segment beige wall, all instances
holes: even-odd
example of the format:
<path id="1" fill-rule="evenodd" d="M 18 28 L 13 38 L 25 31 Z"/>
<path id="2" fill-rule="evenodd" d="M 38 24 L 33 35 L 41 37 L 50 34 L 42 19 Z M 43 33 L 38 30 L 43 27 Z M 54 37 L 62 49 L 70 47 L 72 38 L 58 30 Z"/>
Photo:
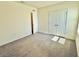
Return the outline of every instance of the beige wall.
<path id="1" fill-rule="evenodd" d="M 68 25 L 67 23 L 67 29 L 68 29 L 66 34 L 62 35 L 66 37 L 66 38 L 73 39 L 74 40 L 76 35 L 77 23 L 78 18 L 77 20 L 78 16 L 78 6 L 77 2 L 62 2 L 64 3 L 60 3 L 55 5 L 50 5 L 50 6 L 38 9 L 39 19 L 39 32 L 49 33 L 48 32 L 48 13 L 52 11 L 54 11 L 66 9 L 68 8 L 68 14 L 67 21 Z"/>
<path id="2" fill-rule="evenodd" d="M 37 9 L 27 5 L 19 4 L 21 3 L 11 2 L 0 2 L 0 45 L 2 45 L 13 41 L 26 36 L 31 34 L 31 20 L 30 16 L 31 18 L 30 14 L 34 8 L 36 11 L 33 13 L 37 15 Z"/>

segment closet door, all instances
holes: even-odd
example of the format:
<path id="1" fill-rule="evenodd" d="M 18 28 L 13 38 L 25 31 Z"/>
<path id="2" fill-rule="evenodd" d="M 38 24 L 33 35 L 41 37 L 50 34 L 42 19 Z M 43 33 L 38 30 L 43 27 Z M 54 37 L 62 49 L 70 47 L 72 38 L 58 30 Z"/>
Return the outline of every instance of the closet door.
<path id="1" fill-rule="evenodd" d="M 66 24 L 67 20 L 67 10 L 60 10 L 62 11 L 58 11 L 49 13 L 49 17 L 48 21 L 49 19 L 48 27 L 49 31 L 48 29 L 49 34 L 60 35 L 61 36 L 66 33 L 66 26 L 67 22 Z"/>
<path id="2" fill-rule="evenodd" d="M 56 17 L 57 17 L 56 13 L 49 13 L 48 26 L 48 30 L 49 34 L 56 34 L 57 30 L 56 29 L 57 23 L 56 25 L 57 20 Z"/>

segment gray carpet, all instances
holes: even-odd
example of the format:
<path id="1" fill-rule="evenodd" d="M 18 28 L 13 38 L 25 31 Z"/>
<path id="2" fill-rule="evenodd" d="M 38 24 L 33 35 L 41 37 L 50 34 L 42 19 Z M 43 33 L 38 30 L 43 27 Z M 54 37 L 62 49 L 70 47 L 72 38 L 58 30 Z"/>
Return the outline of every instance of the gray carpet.
<path id="1" fill-rule="evenodd" d="M 28 36 L 18 40 L 5 45 L 0 47 L 0 56 L 3 57 L 76 57 L 77 55 L 76 47 L 75 42 L 76 41 L 70 40 L 66 39 L 68 40 L 66 40 L 64 45 L 59 43 L 52 40 L 50 39 L 54 37 L 53 35 L 44 34 L 40 33 L 36 33 L 36 34 Z"/>

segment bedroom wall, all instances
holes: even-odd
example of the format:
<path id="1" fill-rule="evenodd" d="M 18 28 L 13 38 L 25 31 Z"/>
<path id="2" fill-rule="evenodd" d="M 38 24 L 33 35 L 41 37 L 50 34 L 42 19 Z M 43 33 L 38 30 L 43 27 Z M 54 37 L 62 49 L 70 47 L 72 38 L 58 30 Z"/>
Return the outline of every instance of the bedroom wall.
<path id="1" fill-rule="evenodd" d="M 67 24 L 68 22 L 67 26 L 67 30 L 68 29 L 66 34 L 63 35 L 64 37 L 75 40 L 77 27 L 78 13 L 78 2 L 61 2 L 61 3 L 53 5 L 48 6 L 43 8 L 38 9 L 39 19 L 39 32 L 48 33 L 48 13 L 52 11 L 54 11 L 66 9 L 68 8 L 69 12 L 68 10 Z"/>
<path id="2" fill-rule="evenodd" d="M 36 15 L 37 15 L 37 10 L 36 8 L 30 6 L 15 2 L 0 2 L 0 46 L 13 41 L 26 36 L 31 34 L 31 20 L 30 16 L 31 18 L 30 14 L 34 8 L 35 11 L 36 10 L 34 13 Z M 36 18 L 38 17 L 36 16 L 34 16 L 36 20 L 34 20 L 34 21 L 38 20 Z"/>

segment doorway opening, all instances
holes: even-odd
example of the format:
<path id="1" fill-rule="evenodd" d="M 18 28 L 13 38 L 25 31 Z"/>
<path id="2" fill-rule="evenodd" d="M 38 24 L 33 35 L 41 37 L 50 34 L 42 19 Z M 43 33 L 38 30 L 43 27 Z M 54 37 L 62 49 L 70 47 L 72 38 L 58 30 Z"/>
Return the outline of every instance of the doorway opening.
<path id="1" fill-rule="evenodd" d="M 31 30 L 32 34 L 34 34 L 33 25 L 33 13 L 31 13 Z"/>

